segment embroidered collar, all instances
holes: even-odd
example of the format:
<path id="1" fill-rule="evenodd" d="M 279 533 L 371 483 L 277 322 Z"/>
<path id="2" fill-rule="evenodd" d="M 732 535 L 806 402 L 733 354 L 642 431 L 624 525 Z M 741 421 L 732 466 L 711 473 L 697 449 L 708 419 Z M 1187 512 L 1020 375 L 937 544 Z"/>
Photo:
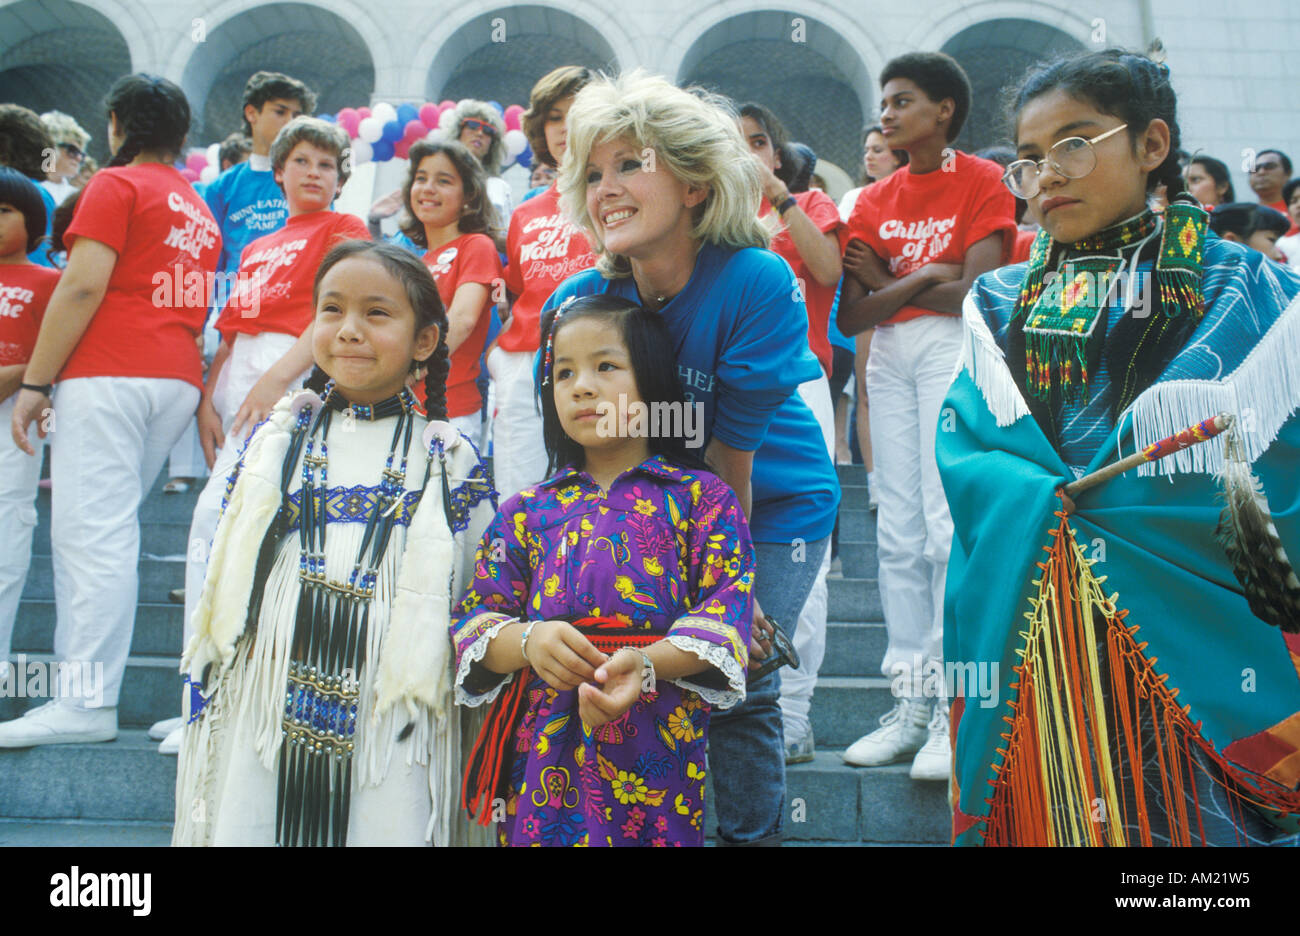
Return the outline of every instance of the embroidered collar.
<path id="1" fill-rule="evenodd" d="M 631 474 L 639 473 L 670 482 L 689 485 L 696 480 L 696 476 L 671 464 L 662 455 L 654 455 L 638 465 L 623 472 L 615 479 L 614 485 Z M 595 485 L 594 481 L 588 473 L 571 464 L 561 469 L 554 475 L 539 484 L 539 488 L 562 486 L 575 480 Z"/>

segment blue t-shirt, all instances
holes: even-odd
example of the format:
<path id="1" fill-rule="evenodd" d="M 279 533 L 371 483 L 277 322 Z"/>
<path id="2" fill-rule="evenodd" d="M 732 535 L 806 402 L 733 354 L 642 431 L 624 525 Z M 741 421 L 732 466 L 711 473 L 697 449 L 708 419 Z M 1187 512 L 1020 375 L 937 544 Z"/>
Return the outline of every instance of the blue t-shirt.
<path id="1" fill-rule="evenodd" d="M 257 171 L 246 161 L 225 171 L 209 185 L 202 195 L 218 224 L 222 235 L 222 248 L 218 263 L 218 271 L 231 272 L 237 271 L 243 249 L 254 240 L 283 228 L 288 218 L 288 206 L 284 195 L 275 181 L 273 170 Z"/>
<path id="2" fill-rule="evenodd" d="M 713 436 L 735 449 L 755 452 L 751 477 L 752 509 L 749 522 L 754 542 L 789 543 L 796 539 L 812 541 L 831 535 L 839 502 L 839 484 L 817 421 L 796 390 L 800 384 L 823 375 L 807 341 L 808 319 L 793 272 L 784 259 L 761 248 L 736 249 L 704 244 L 686 287 L 660 310 L 676 344 L 678 372 L 687 401 L 704 404 L 705 446 Z M 595 268 L 576 274 L 560 284 L 544 307 L 543 313 L 569 297 L 608 292 L 641 303 L 633 278 L 606 279 Z"/>
<path id="3" fill-rule="evenodd" d="M 43 185 L 33 183 L 40 193 L 44 203 L 46 212 L 45 240 L 27 257 L 30 261 L 39 265 L 50 268 L 57 268 L 56 264 L 49 258 L 47 252 L 50 248 L 53 223 L 56 206 L 53 197 Z"/>
<path id="4" fill-rule="evenodd" d="M 837 286 L 835 297 L 830 310 L 828 324 L 828 338 L 831 345 L 852 352 L 856 350 L 855 339 L 846 336 L 839 330 L 837 322 L 838 307 L 842 298 L 843 278 L 842 276 L 840 282 Z"/>

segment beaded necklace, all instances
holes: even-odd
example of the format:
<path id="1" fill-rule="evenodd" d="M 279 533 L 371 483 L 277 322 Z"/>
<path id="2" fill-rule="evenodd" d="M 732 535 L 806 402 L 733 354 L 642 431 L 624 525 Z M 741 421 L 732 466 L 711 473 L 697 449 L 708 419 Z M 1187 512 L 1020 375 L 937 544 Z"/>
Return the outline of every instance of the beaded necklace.
<path id="1" fill-rule="evenodd" d="M 289 480 L 302 451 L 299 579 L 300 589 L 282 719 L 282 746 L 277 780 L 277 845 L 346 845 L 354 746 L 360 688 L 359 673 L 365 663 L 370 604 L 404 491 L 416 401 L 409 389 L 373 405 L 351 404 L 335 391 L 332 381 L 324 388 L 322 404 L 313 418 L 312 405 L 303 406 L 293 431 L 284 470 L 282 489 L 287 493 Z M 355 562 L 346 583 L 329 579 L 326 570 L 328 479 L 328 432 L 335 412 L 364 422 L 397 417 L 375 504 L 368 517 Z M 429 465 L 426 461 L 424 484 L 428 481 Z"/>

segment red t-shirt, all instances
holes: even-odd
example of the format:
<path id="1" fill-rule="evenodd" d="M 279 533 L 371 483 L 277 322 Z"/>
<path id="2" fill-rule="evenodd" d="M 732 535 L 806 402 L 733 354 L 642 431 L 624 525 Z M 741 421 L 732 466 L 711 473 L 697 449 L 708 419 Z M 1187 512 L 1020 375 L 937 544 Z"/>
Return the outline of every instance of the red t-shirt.
<path id="1" fill-rule="evenodd" d="M 1293 236 L 1300 231 L 1300 226 L 1298 226 L 1291 220 L 1286 200 L 1281 199 L 1276 202 L 1266 205 L 1278 211 L 1287 218 L 1291 225 L 1285 236 Z"/>
<path id="2" fill-rule="evenodd" d="M 190 183 L 169 165 L 147 163 L 100 170 L 86 186 L 64 239 L 70 250 L 76 239 L 83 236 L 110 246 L 118 255 L 103 299 L 58 379 L 109 376 L 180 379 L 201 388 L 201 357 L 196 341 L 203 325 L 221 243 L 218 225 Z"/>
<path id="3" fill-rule="evenodd" d="M 13 264 L 0 264 L 0 366 L 28 363 L 34 347 L 46 306 L 60 276 L 60 271 L 27 262 Z"/>
<path id="4" fill-rule="evenodd" d="M 835 298 L 837 285 L 825 286 L 814 278 L 800 255 L 784 223 L 774 236 L 769 248 L 787 260 L 802 287 L 809 321 L 808 344 L 829 377 L 832 367 L 832 352 L 828 334 L 830 310 Z M 824 234 L 836 233 L 841 254 L 848 243 L 848 229 L 841 220 L 836 203 L 823 192 L 814 189 L 793 195 L 798 206 Z M 766 219 L 773 211 L 765 198 L 759 216 Z"/>
<path id="5" fill-rule="evenodd" d="M 931 262 L 963 263 L 968 247 L 998 231 L 1004 233 L 1001 263 L 1006 263 L 1014 246 L 1015 220 L 1015 199 L 1001 181 L 1003 168 L 992 162 L 957 151 L 955 159 L 945 168 L 921 175 L 904 168 L 862 190 L 848 222 L 850 238 L 863 240 L 888 266 L 890 273 L 898 279 Z M 882 324 L 898 324 L 923 315 L 948 314 L 906 304 Z"/>
<path id="6" fill-rule="evenodd" d="M 228 284 L 230 299 L 215 325 L 229 345 L 237 333 L 253 335 L 270 332 L 300 336 L 313 319 L 312 293 L 315 276 L 325 254 L 342 240 L 355 239 L 371 240 L 364 222 L 354 215 L 322 210 L 290 217 L 280 230 L 250 242 L 242 252 L 236 283 Z"/>
<path id="7" fill-rule="evenodd" d="M 558 209 L 558 188 L 554 185 L 515 208 L 510 221 L 507 238 L 508 265 L 505 271 L 505 279 L 508 289 L 517 296 L 512 307 L 509 328 L 498 336 L 497 345 L 507 351 L 536 351 L 540 343 L 540 311 L 558 285 L 570 276 L 594 266 L 596 260 L 581 229 L 569 222 Z"/>
<path id="8" fill-rule="evenodd" d="M 494 280 L 502 277 L 501 263 L 492 238 L 483 234 L 471 233 L 462 235 L 426 254 L 424 260 L 434 278 L 445 307 L 450 311 L 457 288 L 465 283 L 478 283 L 488 287 L 488 293 L 470 335 L 451 356 L 446 392 L 448 419 L 478 412 L 483 403 L 476 382 L 493 306 L 491 291 Z"/>
<path id="9" fill-rule="evenodd" d="M 1037 236 L 1037 230 L 1031 230 L 1025 231 L 1021 230 L 1016 233 L 1011 254 L 1008 263 L 1012 264 L 1025 262 L 1029 260 L 1033 242 Z"/>

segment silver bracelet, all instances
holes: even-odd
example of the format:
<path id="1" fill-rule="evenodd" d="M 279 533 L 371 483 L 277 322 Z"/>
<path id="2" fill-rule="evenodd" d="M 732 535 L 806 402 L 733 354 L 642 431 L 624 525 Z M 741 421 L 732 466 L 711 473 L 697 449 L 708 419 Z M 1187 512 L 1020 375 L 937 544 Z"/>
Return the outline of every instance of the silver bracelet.
<path id="1" fill-rule="evenodd" d="M 529 622 L 522 635 L 521 640 L 521 655 L 526 665 L 531 666 L 526 650 L 526 646 L 532 630 L 535 625 L 538 621 Z"/>
<path id="2" fill-rule="evenodd" d="M 643 667 L 642 674 L 642 692 L 650 694 L 656 692 L 656 677 L 655 668 L 652 660 L 644 650 L 630 646 L 624 646 L 620 650 L 629 650 L 640 655 Z"/>

